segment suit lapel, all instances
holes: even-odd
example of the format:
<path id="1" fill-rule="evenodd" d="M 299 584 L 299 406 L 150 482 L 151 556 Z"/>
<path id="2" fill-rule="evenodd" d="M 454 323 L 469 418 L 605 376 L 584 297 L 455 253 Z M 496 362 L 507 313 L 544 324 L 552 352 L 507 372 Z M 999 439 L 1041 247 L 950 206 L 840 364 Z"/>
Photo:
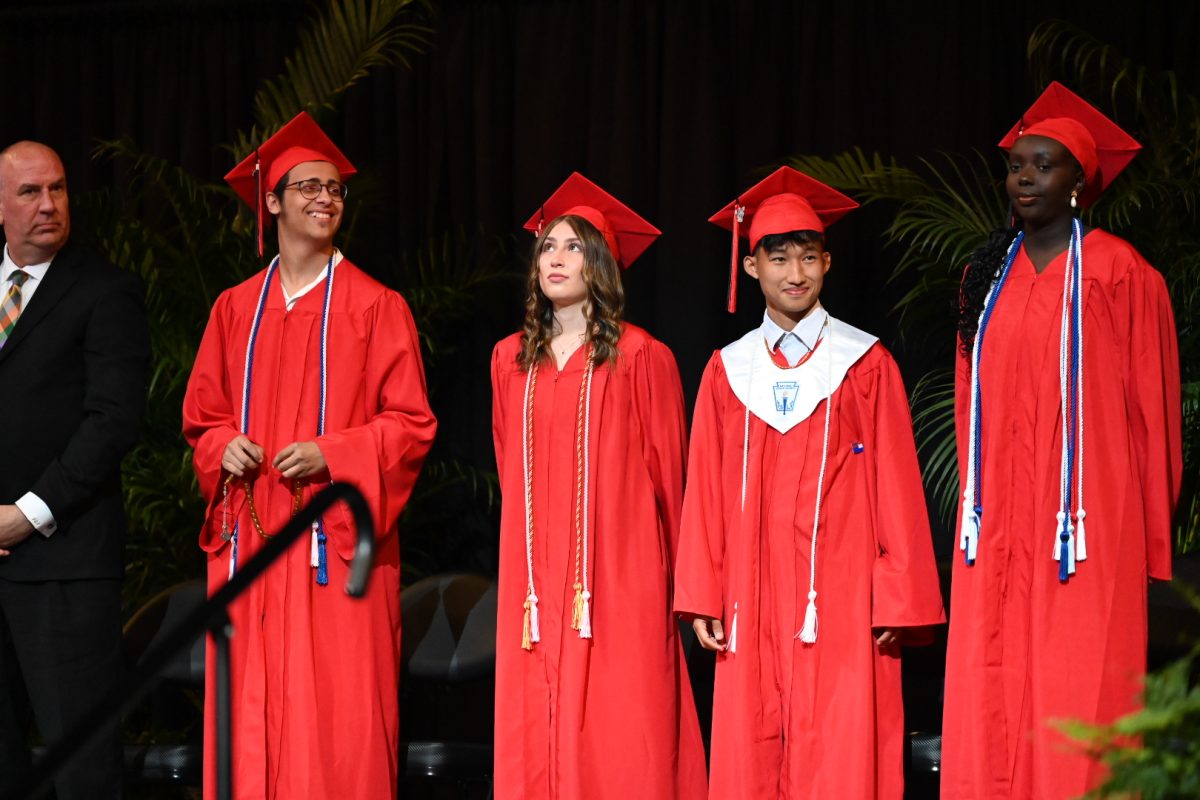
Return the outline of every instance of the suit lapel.
<path id="1" fill-rule="evenodd" d="M 0 350 L 0 363 L 47 317 L 53 308 L 57 306 L 80 276 L 78 251 L 68 245 L 54 257 L 47 272 L 43 283 L 23 310 L 11 334 L 5 344 Z"/>

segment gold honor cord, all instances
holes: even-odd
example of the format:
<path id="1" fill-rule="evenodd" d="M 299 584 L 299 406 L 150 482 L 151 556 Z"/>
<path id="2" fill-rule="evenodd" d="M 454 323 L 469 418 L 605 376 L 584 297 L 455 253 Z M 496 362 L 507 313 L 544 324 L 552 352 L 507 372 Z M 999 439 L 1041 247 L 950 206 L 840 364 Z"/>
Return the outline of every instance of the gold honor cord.
<path id="1" fill-rule="evenodd" d="M 582 567 L 583 547 L 583 514 L 586 479 L 584 462 L 585 432 L 587 426 L 584 418 L 594 366 L 594 352 L 588 347 L 585 372 L 581 382 L 577 406 L 575 434 L 575 454 L 577 469 L 575 479 L 575 503 L 574 526 L 575 530 L 574 587 L 571 628 L 577 631 L 583 630 L 584 595 Z M 528 593 L 524 605 L 522 648 L 530 651 L 539 637 L 534 636 L 533 614 L 536 595 L 532 571 L 532 555 L 534 539 L 533 508 L 533 430 L 534 400 L 538 369 L 536 365 L 530 368 L 524 423 L 525 445 L 527 456 L 525 466 L 526 538 L 526 551 L 529 569 Z"/>

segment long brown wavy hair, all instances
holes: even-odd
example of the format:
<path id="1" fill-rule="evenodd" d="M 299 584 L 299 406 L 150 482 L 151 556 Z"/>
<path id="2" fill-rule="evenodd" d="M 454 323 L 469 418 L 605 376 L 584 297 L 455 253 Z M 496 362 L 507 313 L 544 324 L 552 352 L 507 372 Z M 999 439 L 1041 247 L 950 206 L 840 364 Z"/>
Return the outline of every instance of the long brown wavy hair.
<path id="1" fill-rule="evenodd" d="M 541 290 L 539 278 L 539 256 L 549 234 L 559 222 L 565 221 L 571 226 L 583 247 L 583 261 L 582 276 L 588 293 L 584 311 L 589 324 L 584 346 L 592 346 L 595 363 L 615 362 L 619 354 L 617 344 L 620 337 L 624 306 L 624 292 L 619 268 L 603 236 L 592 223 L 577 215 L 563 215 L 546 224 L 533 245 L 528 276 L 528 289 L 525 305 L 522 346 L 517 356 L 517 364 L 525 371 L 550 354 L 550 341 L 556 333 L 553 304 Z"/>

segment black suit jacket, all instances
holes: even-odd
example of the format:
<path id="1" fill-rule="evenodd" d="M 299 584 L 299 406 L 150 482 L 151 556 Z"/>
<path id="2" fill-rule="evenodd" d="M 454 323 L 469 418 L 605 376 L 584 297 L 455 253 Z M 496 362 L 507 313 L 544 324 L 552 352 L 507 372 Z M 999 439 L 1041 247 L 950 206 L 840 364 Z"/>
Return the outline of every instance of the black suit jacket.
<path id="1" fill-rule="evenodd" d="M 121 460 L 137 439 L 144 410 L 149 346 L 141 283 L 134 275 L 119 270 L 95 254 L 68 244 L 52 261 L 43 283 L 25 308 L 6 344 L 0 350 L 0 503 L 11 504 L 29 490 L 45 501 L 59 526 L 49 539 L 36 532 L 0 561 L 0 580 L 31 581 L 121 577 L 123 573 L 124 520 L 119 469 Z"/>

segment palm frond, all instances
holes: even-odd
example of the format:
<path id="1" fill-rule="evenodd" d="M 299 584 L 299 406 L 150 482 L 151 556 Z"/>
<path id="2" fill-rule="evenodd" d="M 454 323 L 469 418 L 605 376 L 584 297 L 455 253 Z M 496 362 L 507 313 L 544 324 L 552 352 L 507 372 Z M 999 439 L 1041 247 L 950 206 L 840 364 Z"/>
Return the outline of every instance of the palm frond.
<path id="1" fill-rule="evenodd" d="M 952 369 L 939 369 L 926 374 L 913 387 L 910 399 L 913 410 L 913 428 L 919 454 L 923 463 L 923 478 L 928 493 L 934 500 L 937 515 L 944 525 L 952 530 L 959 494 L 959 480 L 954 417 L 954 377 Z"/>
<path id="2" fill-rule="evenodd" d="M 1165 101 L 1165 106 L 1156 110 L 1177 114 L 1181 107 L 1178 77 L 1169 71 L 1156 70 L 1125 57 L 1116 47 L 1100 40 L 1077 25 L 1063 20 L 1053 19 L 1039 24 L 1030 35 L 1027 45 L 1027 58 L 1036 83 L 1043 87 L 1058 75 L 1069 76 L 1074 85 L 1087 88 L 1094 87 L 1103 89 L 1112 107 L 1118 107 L 1122 98 L 1129 98 L 1142 112 L 1147 101 Z"/>
<path id="3" fill-rule="evenodd" d="M 911 169 L 900 165 L 894 157 L 886 158 L 877 152 L 869 154 L 857 147 L 829 158 L 806 154 L 793 156 L 786 160 L 789 165 L 841 191 L 851 193 L 864 204 L 887 200 L 902 201 L 931 194 L 932 190 L 927 181 Z"/>
<path id="4" fill-rule="evenodd" d="M 321 112 L 333 110 L 337 99 L 375 68 L 385 66 L 411 67 L 410 58 L 424 51 L 430 43 L 433 30 L 421 20 L 430 9 L 426 0 L 342 0 L 341 2 L 319 4 L 319 13 L 308 27 L 301 30 L 294 55 L 285 59 L 283 72 L 260 89 L 255 98 L 255 124 L 251 130 L 240 133 L 233 147 L 234 154 L 240 155 L 252 151 L 257 144 L 304 109 L 320 119 Z"/>
<path id="5" fill-rule="evenodd" d="M 461 228 L 428 240 L 419 247 L 401 256 L 389 277 L 389 283 L 404 295 L 411 306 L 425 351 L 433 358 L 452 352 L 456 338 L 448 335 L 449 329 L 474 314 L 488 294 L 508 282 L 518 279 L 521 270 L 509 259 L 503 240 L 477 232 L 471 235 Z"/>

